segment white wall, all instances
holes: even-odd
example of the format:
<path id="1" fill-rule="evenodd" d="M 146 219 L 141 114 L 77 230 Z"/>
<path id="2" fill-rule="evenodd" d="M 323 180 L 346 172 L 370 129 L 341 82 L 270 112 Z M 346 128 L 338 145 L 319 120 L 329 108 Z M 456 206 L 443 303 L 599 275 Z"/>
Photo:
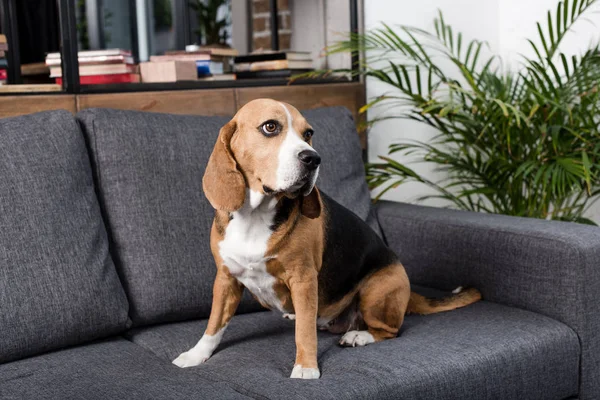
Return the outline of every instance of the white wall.
<path id="1" fill-rule="evenodd" d="M 547 10 L 556 8 L 558 0 L 423 0 L 417 2 L 408 0 L 365 0 L 364 6 L 365 29 L 373 28 L 382 22 L 414 26 L 433 31 L 433 20 L 437 15 L 438 9 L 442 10 L 446 22 L 454 27 L 454 31 L 461 31 L 464 37 L 463 44 L 466 40 L 477 39 L 487 41 L 492 52 L 500 54 L 505 62 L 517 67 L 522 53 L 530 56 L 531 52 L 525 38 L 537 37 L 536 21 L 545 20 Z M 389 144 L 401 138 L 425 140 L 435 131 L 414 121 L 393 120 L 379 123 L 369 132 L 369 161 L 375 161 L 379 155 L 387 154 Z M 590 43 L 599 38 L 598 31 L 600 24 L 599 13 L 592 13 L 589 18 L 596 22 L 596 26 L 589 22 L 578 23 L 575 32 L 566 37 L 561 48 L 567 54 L 585 49 Z M 387 193 L 384 198 L 389 200 L 414 202 L 418 198 L 429 191 L 420 184 L 407 184 Z M 374 81 L 367 80 L 367 97 L 372 98 L 385 93 L 388 89 Z M 410 164 L 418 171 L 426 174 L 433 179 L 439 178 L 427 167 Z M 443 201 L 430 200 L 426 204 L 439 206 L 446 205 Z M 600 203 L 598 209 L 593 212 L 591 216 L 600 222 Z M 370 120 L 382 113 L 377 110 L 371 110 L 368 116 Z"/>
<path id="2" fill-rule="evenodd" d="M 538 38 L 536 22 L 540 21 L 545 26 L 547 10 L 552 10 L 552 14 L 555 15 L 558 0 L 502 0 L 498 16 L 500 33 L 499 38 L 499 49 L 504 59 L 512 64 L 519 63 L 521 53 L 531 57 L 534 53 L 530 46 L 523 38 Z M 588 19 L 579 21 L 573 31 L 567 35 L 561 45 L 561 50 L 567 54 L 576 54 L 589 48 L 591 44 L 597 42 L 600 37 L 598 33 L 600 29 L 600 17 L 598 13 L 600 8 L 597 4 L 587 15 Z"/>
<path id="3" fill-rule="evenodd" d="M 291 0 L 291 26 L 292 30 L 291 43 L 291 49 L 297 51 L 311 51 L 313 59 L 313 66 L 317 69 L 333 68 L 350 68 L 351 60 L 349 54 L 337 54 L 324 57 L 323 52 L 325 47 L 345 38 L 347 33 L 350 29 L 350 12 L 349 1 L 345 0 Z"/>
<path id="4" fill-rule="evenodd" d="M 507 0 L 421 0 L 416 2 L 408 0 L 367 0 L 364 4 L 365 29 L 369 29 L 377 26 L 382 22 L 389 24 L 409 25 L 428 30 L 433 30 L 433 20 L 438 14 L 438 9 L 442 10 L 446 22 L 461 30 L 465 39 L 476 39 L 488 41 L 493 52 L 499 48 L 499 24 L 498 13 L 499 3 Z M 390 120 L 377 123 L 369 133 L 369 161 L 376 161 L 378 156 L 387 154 L 389 145 L 401 138 L 420 140 L 425 140 L 435 132 L 433 129 L 415 121 L 397 120 Z M 387 193 L 385 198 L 390 200 L 411 202 L 425 193 L 429 193 L 428 189 L 418 184 L 406 184 Z M 373 98 L 384 93 L 390 89 L 385 85 L 372 80 L 367 80 L 367 98 Z M 414 169 L 421 173 L 425 173 L 432 178 L 437 177 L 430 168 L 424 165 L 410 164 Z M 368 118 L 371 119 L 381 115 L 380 109 L 369 110 Z M 430 200 L 425 204 L 434 205 L 445 205 L 441 200 Z"/>

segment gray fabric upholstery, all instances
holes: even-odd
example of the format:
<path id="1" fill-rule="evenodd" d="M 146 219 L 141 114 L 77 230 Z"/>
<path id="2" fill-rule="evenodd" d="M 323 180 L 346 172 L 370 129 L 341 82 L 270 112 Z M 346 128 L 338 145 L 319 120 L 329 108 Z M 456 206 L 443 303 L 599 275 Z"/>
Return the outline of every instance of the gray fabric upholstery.
<path id="1" fill-rule="evenodd" d="M 121 274 L 131 305 L 131 316 L 135 325 L 208 317 L 210 311 L 212 286 L 215 268 L 209 245 L 210 227 L 214 213 L 210 205 L 203 195 L 201 181 L 205 167 L 221 126 L 229 120 L 225 117 L 182 116 L 104 109 L 94 109 L 81 112 L 78 116 L 90 145 L 99 195 L 111 236 L 114 259 Z M 306 116 L 315 129 L 315 146 L 324 158 L 320 184 L 328 194 L 344 204 L 364 219 L 369 214 L 370 201 L 365 182 L 358 137 L 349 110 L 337 107 L 305 112 Z M 241 313 L 259 309 L 258 304 L 247 295 L 240 307 Z"/>
<path id="2" fill-rule="evenodd" d="M 130 314 L 135 325 L 207 316 L 210 311 L 215 268 L 209 245 L 210 229 L 214 212 L 202 192 L 202 175 L 220 128 L 229 119 L 224 117 L 195 117 L 100 109 L 83 111 L 78 116 L 90 145 L 99 195 L 111 237 L 113 257 L 120 272 L 131 305 Z M 257 304 L 252 305 L 248 296 L 240 309 L 259 309 Z"/>
<path id="3" fill-rule="evenodd" d="M 220 382 L 211 382 L 187 371 L 181 371 L 178 367 L 159 359 L 144 349 L 124 339 L 113 339 L 105 341 L 59 351 L 6 364 L 0 365 L 0 399 L 7 400 L 42 399 L 47 400 L 96 400 L 119 399 L 135 400 L 162 399 L 168 400 L 175 399 L 248 399 Z"/>
<path id="4" fill-rule="evenodd" d="M 383 202 L 377 206 L 379 220 L 388 243 L 398 254 L 406 268 L 412 282 L 447 289 L 461 285 L 473 286 L 481 290 L 485 299 L 525 309 L 549 316 L 568 325 L 578 334 L 582 350 L 579 398 L 584 399 L 600 399 L 600 319 L 597 315 L 600 305 L 600 228 L 583 225 L 440 209 L 395 203 Z"/>
<path id="5" fill-rule="evenodd" d="M 319 170 L 319 178 L 317 182 L 318 187 L 338 202 L 355 213 L 363 220 L 367 220 L 371 206 L 370 194 L 366 182 L 364 164 L 362 158 L 362 151 L 359 138 L 351 112 L 343 107 L 326 107 L 302 111 L 303 115 L 314 129 L 313 146 L 321 156 L 322 164 Z"/>
<path id="6" fill-rule="evenodd" d="M 344 399 L 481 400 L 562 399 L 577 394 L 579 350 L 578 338 L 570 328 L 549 318 L 526 311 L 486 302 L 481 302 L 460 310 L 428 316 L 408 316 L 398 338 L 362 348 L 342 348 L 337 345 L 340 336 L 319 332 L 318 357 L 322 375 L 321 380 L 309 381 L 289 379 L 295 356 L 294 322 L 283 319 L 280 314 L 269 312 L 240 315 L 232 320 L 217 351 L 207 363 L 188 369 L 204 378 L 226 382 L 238 391 L 256 398 L 282 399 Z M 138 329 L 126 333 L 129 339 L 169 361 L 195 344 L 203 331 L 207 321 L 193 321 Z"/>
<path id="7" fill-rule="evenodd" d="M 0 363 L 110 335 L 127 329 L 127 301 L 108 251 L 108 242 L 94 190 L 92 176 L 84 139 L 72 115 L 65 111 L 56 111 L 0 120 Z"/>

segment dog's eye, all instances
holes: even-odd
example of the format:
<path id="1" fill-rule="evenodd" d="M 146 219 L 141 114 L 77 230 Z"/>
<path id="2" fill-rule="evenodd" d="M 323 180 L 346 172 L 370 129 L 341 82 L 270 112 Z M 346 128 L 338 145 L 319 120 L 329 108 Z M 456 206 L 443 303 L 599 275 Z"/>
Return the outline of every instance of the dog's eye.
<path id="1" fill-rule="evenodd" d="M 277 134 L 280 132 L 280 128 L 279 124 L 275 121 L 270 120 L 266 122 L 261 125 L 260 129 L 264 135 L 268 136 L 272 136 Z"/>
<path id="2" fill-rule="evenodd" d="M 304 139 L 307 141 L 308 141 L 313 137 L 314 133 L 314 131 L 309 129 L 310 130 L 306 130 L 303 134 Z"/>

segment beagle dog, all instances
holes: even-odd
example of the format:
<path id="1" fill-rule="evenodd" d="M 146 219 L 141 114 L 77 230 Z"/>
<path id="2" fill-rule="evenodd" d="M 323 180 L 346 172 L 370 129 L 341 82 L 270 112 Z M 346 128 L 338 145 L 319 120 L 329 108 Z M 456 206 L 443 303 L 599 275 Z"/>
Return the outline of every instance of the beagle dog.
<path id="1" fill-rule="evenodd" d="M 321 377 L 317 362 L 317 328 L 343 334 L 339 343 L 343 346 L 361 346 L 396 337 L 406 313 L 426 314 L 455 309 L 478 301 L 482 297 L 476 289 L 460 291 L 445 299 L 429 299 L 411 292 L 408 277 L 397 256 L 365 222 L 315 187 L 321 159 L 311 145 L 313 129 L 297 109 L 288 104 L 269 99 L 258 99 L 247 104 L 221 129 L 203 178 L 203 189 L 215 212 L 211 233 L 210 244 L 217 268 L 213 291 L 212 309 L 205 333 L 194 347 L 172 361 L 179 367 L 190 367 L 205 363 L 217 348 L 246 288 L 266 308 L 280 311 L 284 317 L 295 321 L 296 356 L 291 378 L 315 379 Z"/>

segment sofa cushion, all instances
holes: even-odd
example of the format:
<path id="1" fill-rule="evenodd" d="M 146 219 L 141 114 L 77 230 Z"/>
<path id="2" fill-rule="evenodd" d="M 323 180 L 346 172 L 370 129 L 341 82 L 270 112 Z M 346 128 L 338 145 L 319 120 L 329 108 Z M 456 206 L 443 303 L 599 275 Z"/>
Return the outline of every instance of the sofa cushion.
<path id="1" fill-rule="evenodd" d="M 80 113 L 78 117 L 90 143 L 99 195 L 111 236 L 114 259 L 121 274 L 131 305 L 130 315 L 137 326 L 146 324 L 207 317 L 210 311 L 215 266 L 209 247 L 210 228 L 214 212 L 202 192 L 202 176 L 220 129 L 230 119 L 226 117 L 185 116 L 103 109 L 90 109 Z M 359 142 L 349 111 L 341 107 L 309 111 L 305 114 L 317 133 L 314 140 L 315 146 L 323 155 L 323 167 L 319 184 L 328 193 L 365 219 L 369 212 L 370 203 L 368 191 L 365 185 Z M 261 307 L 247 294 L 240 307 L 240 312 L 257 310 Z"/>
<path id="2" fill-rule="evenodd" d="M 126 329 L 128 323 L 126 298 L 108 251 L 108 240 L 95 194 L 89 160 L 83 136 L 73 116 L 65 111 L 54 111 L 0 120 L 0 363 L 110 335 Z"/>
<path id="3" fill-rule="evenodd" d="M 370 194 L 366 182 L 364 164 L 362 158 L 362 151 L 359 138 L 351 112 L 343 107 L 324 107 L 301 112 L 314 129 L 313 145 L 322 157 L 322 164 L 319 171 L 318 187 L 324 191 L 332 198 L 359 216 L 362 220 L 367 220 L 371 206 Z"/>
<path id="4" fill-rule="evenodd" d="M 234 316 L 218 349 L 206 363 L 189 369 L 204 378 L 227 382 L 239 392 L 250 395 L 255 394 L 271 399 L 377 399 L 446 400 L 527 399 L 560 400 L 577 394 L 579 357 L 579 344 L 576 334 L 568 327 L 547 317 L 522 310 L 486 302 L 481 302 L 462 309 L 428 316 L 408 316 L 398 338 L 360 348 L 343 348 L 337 345 L 340 336 L 319 331 L 318 344 L 318 358 L 322 377 L 315 381 L 289 379 L 295 356 L 294 322 L 283 319 L 280 314 L 270 312 Z M 132 330 L 126 334 L 129 339 L 166 360 L 171 360 L 195 344 L 206 326 L 206 321 L 191 321 Z"/>
<path id="5" fill-rule="evenodd" d="M 5 400 L 40 399 L 54 400 L 75 399 L 97 400 L 114 399 L 142 400 L 151 399 L 249 399 L 221 383 L 209 381 L 189 372 L 183 371 L 171 364 L 159 359 L 148 351 L 122 338 L 80 346 L 14 362 L 0 365 L 0 398 Z"/>

